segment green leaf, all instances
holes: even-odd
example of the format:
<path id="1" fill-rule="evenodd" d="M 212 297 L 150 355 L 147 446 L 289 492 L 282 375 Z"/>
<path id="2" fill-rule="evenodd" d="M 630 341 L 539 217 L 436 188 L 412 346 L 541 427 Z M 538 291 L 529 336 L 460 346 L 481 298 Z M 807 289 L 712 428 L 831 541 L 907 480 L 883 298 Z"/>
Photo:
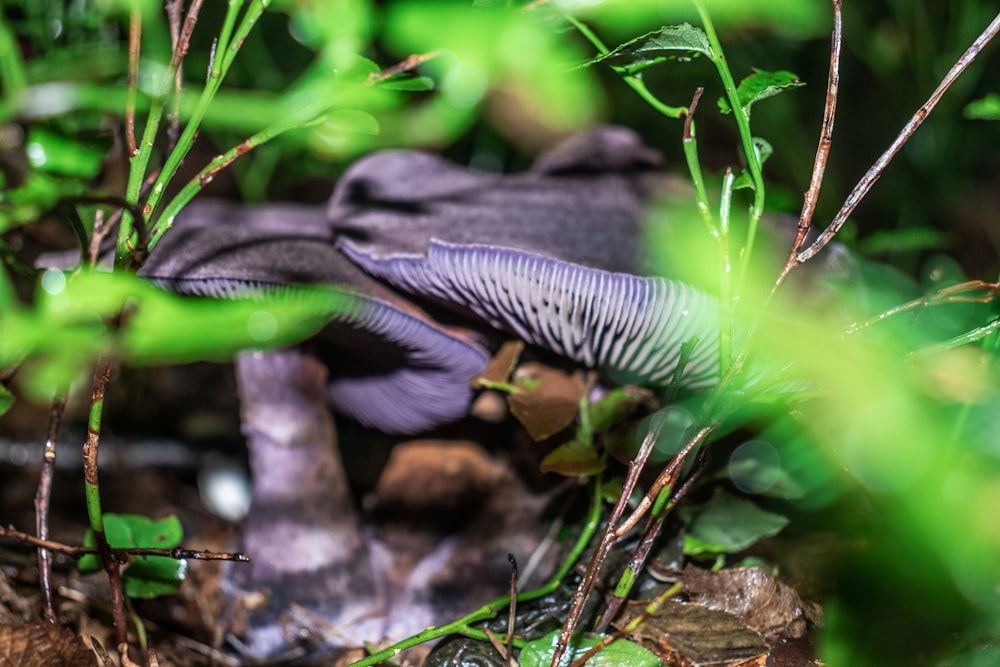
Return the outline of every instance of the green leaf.
<path id="1" fill-rule="evenodd" d="M 647 395 L 643 390 L 630 386 L 626 386 L 613 389 L 589 407 L 589 412 L 591 427 L 595 433 L 603 433 L 618 425 L 634 413 L 647 400 Z"/>
<path id="2" fill-rule="evenodd" d="M 965 117 L 970 119 L 987 120 L 1000 120 L 1000 94 L 995 93 L 991 93 L 982 98 L 973 101 L 966 105 L 964 112 Z"/>
<path id="3" fill-rule="evenodd" d="M 796 74 L 786 71 L 768 71 L 752 68 L 752 73 L 741 81 L 737 88 L 738 99 L 744 113 L 749 116 L 751 106 L 758 101 L 771 97 L 791 88 L 797 88 L 805 85 Z M 732 109 L 727 98 L 719 97 L 718 104 L 720 111 L 725 114 L 731 113 Z"/>
<path id="4" fill-rule="evenodd" d="M 0 385 L 0 416 L 1 416 L 8 411 L 15 401 L 14 397 L 5 386 Z"/>
<path id="5" fill-rule="evenodd" d="M 721 488 L 717 488 L 709 501 L 695 516 L 689 524 L 685 540 L 685 553 L 695 557 L 739 552 L 749 547 L 761 539 L 775 535 L 787 525 L 789 520 L 785 517 L 762 509 L 751 501 L 733 495 Z"/>
<path id="6" fill-rule="evenodd" d="M 697 27 L 686 23 L 675 26 L 664 26 L 660 30 L 648 33 L 620 45 L 608 53 L 586 61 L 585 66 L 606 61 L 626 74 L 631 75 L 636 74 L 657 64 L 671 60 L 686 61 L 701 55 L 712 56 L 712 50 L 704 31 Z"/>
<path id="7" fill-rule="evenodd" d="M 103 515 L 106 540 L 112 548 L 147 548 L 170 549 L 179 545 L 183 538 L 183 529 L 178 518 L 173 515 L 156 520 L 141 515 L 108 513 Z M 185 578 L 187 570 L 186 559 L 175 559 L 163 556 L 145 556 L 131 558 L 122 574 L 126 593 L 129 597 L 147 599 L 175 593 Z M 98 571 L 102 567 L 97 554 L 87 554 L 80 559 L 78 566 L 81 573 L 86 574 Z M 84 545 L 90 547 L 97 546 L 93 531 L 88 529 L 84 538 Z"/>
<path id="8" fill-rule="evenodd" d="M 608 645 L 586 663 L 591 667 L 658 667 L 663 664 L 655 655 L 641 646 L 628 640 L 621 639 Z M 526 644 L 519 655 L 520 667 L 547 667 L 551 664 L 560 631 L 556 630 L 539 639 Z M 599 642 L 601 637 L 597 635 L 587 635 L 575 634 L 571 637 L 564 661 L 568 663 L 583 656 L 588 650 Z"/>
<path id="9" fill-rule="evenodd" d="M 604 470 L 606 466 L 594 447 L 584 444 L 575 438 L 557 447 L 546 455 L 540 463 L 540 469 L 542 473 L 555 472 L 566 476 L 589 475 L 594 475 Z"/>

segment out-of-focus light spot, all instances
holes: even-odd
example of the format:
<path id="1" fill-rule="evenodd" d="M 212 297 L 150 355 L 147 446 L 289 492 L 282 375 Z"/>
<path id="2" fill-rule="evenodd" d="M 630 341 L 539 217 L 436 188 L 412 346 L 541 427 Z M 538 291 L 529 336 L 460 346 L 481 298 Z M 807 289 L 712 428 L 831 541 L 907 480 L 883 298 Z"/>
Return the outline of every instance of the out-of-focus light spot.
<path id="1" fill-rule="evenodd" d="M 33 167 L 39 168 L 45 165 L 47 158 L 46 152 L 44 148 L 40 143 L 34 142 L 29 142 L 26 147 L 26 154 Z"/>
<path id="2" fill-rule="evenodd" d="M 669 406 L 652 416 L 659 421 L 661 430 L 654 448 L 654 452 L 658 457 L 671 456 L 677 452 L 687 441 L 688 432 L 695 421 L 693 414 L 685 408 L 680 406 Z"/>
<path id="3" fill-rule="evenodd" d="M 734 450 L 730 458 L 729 467 L 729 474 L 735 486 L 743 492 L 757 494 L 765 492 L 773 487 L 780 477 L 780 456 L 774 446 L 765 441 L 751 440 L 741 445 Z"/>
<path id="4" fill-rule="evenodd" d="M 459 108 L 467 108 L 477 105 L 482 98 L 487 88 L 487 79 L 483 71 L 475 65 L 465 63 L 455 65 L 445 77 L 441 84 L 441 92 L 449 103 Z"/>
<path id="5" fill-rule="evenodd" d="M 272 313 L 264 310 L 259 310 L 250 315 L 247 322 L 247 329 L 250 336 L 255 340 L 261 342 L 266 342 L 272 340 L 276 334 L 278 325 L 277 321 Z"/>
<path id="6" fill-rule="evenodd" d="M 233 467 L 211 467 L 204 470 L 199 476 L 199 490 L 202 501 L 206 509 L 217 516 L 232 522 L 239 522 L 247 515 L 251 502 L 251 489 L 249 479 L 243 470 Z"/>
<path id="7" fill-rule="evenodd" d="M 52 295 L 58 295 L 63 293 L 66 287 L 67 282 L 65 274 L 61 271 L 53 268 L 49 268 L 44 271 L 41 278 L 41 287 L 48 293 Z"/>

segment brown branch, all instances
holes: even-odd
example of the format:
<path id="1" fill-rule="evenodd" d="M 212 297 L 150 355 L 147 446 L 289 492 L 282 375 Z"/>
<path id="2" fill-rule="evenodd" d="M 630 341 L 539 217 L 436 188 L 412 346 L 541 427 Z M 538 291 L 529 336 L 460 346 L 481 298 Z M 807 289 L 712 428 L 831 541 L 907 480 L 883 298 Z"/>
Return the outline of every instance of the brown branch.
<path id="1" fill-rule="evenodd" d="M 130 17 L 129 40 L 129 56 L 127 86 L 127 94 L 125 114 L 125 126 L 127 147 L 129 158 L 135 157 L 139 152 L 135 134 L 135 115 L 138 84 L 138 74 L 140 54 L 142 17 L 139 2 L 134 2 Z"/>
<path id="2" fill-rule="evenodd" d="M 887 149 L 878 159 L 852 190 L 842 207 L 830 224 L 812 245 L 798 253 L 796 259 L 798 264 L 806 261 L 825 247 L 841 228 L 851 214 L 881 176 L 890 163 L 929 115 L 953 83 L 976 58 L 981 51 L 996 35 L 1000 28 L 1000 13 L 993 20 L 951 68 L 928 99 L 914 114 Z"/>
<path id="3" fill-rule="evenodd" d="M 414 69 L 420 65 L 440 55 L 440 49 L 423 54 L 413 54 L 396 64 L 380 71 L 371 73 L 366 80 L 366 85 L 372 85 L 383 82 L 394 76 Z"/>
<path id="4" fill-rule="evenodd" d="M 170 549 L 152 548 L 120 548 L 110 547 L 110 553 L 121 562 L 133 557 L 158 556 L 176 559 L 203 560 L 220 560 L 240 562 L 251 562 L 251 558 L 242 552 L 227 553 L 204 550 L 190 550 L 179 547 Z M 0 537 L 7 537 L 38 548 L 60 553 L 77 560 L 84 555 L 101 553 L 99 547 L 90 547 L 71 545 L 53 540 L 40 538 L 16 529 L 12 526 L 0 527 Z"/>
<path id="5" fill-rule="evenodd" d="M 662 424 L 655 421 L 647 433 L 636 456 L 629 464 L 628 472 L 620 495 L 610 514 L 607 523 L 586 570 L 579 584 L 555 647 L 551 663 L 552 667 L 558 667 L 574 632 L 580 620 L 586 602 L 597 580 L 600 569 L 611 548 L 618 537 L 615 528 L 621 518 L 662 429 Z"/>
<path id="6" fill-rule="evenodd" d="M 690 141 L 694 138 L 694 134 L 692 130 L 693 117 L 701 97 L 704 92 L 704 87 L 698 87 L 695 91 L 690 105 L 685 116 L 683 124 L 683 132 L 682 139 L 686 142 Z"/>
<path id="7" fill-rule="evenodd" d="M 922 296 L 899 305 L 865 320 L 851 324 L 845 331 L 845 335 L 850 335 L 899 314 L 920 308 L 952 303 L 988 303 L 996 299 L 1000 291 L 1000 283 L 992 283 L 980 280 L 972 280 L 944 288 L 930 295 Z M 984 292 L 981 294 L 971 294 L 975 292 Z"/>
<path id="8" fill-rule="evenodd" d="M 168 143 L 167 152 L 172 151 L 179 136 L 179 109 L 182 84 L 182 70 L 179 66 L 174 73 L 174 98 L 172 108 L 168 114 L 167 137 Z M 182 0 L 166 0 L 164 4 L 165 11 L 167 15 L 172 47 L 173 51 L 177 51 L 180 45 L 183 4 Z"/>
<path id="9" fill-rule="evenodd" d="M 796 236 L 785 264 L 776 280 L 772 293 L 782 284 L 789 273 L 804 260 L 799 260 L 799 253 L 806 240 L 821 190 L 822 183 L 832 144 L 839 90 L 839 81 L 840 59 L 842 44 L 842 0 L 832 0 L 834 19 L 834 26 L 831 39 L 831 49 L 826 98 L 820 135 L 809 186 L 805 194 Z"/>
<path id="10" fill-rule="evenodd" d="M 48 515 L 56 456 L 56 442 L 62 418 L 66 405 L 66 395 L 62 394 L 53 401 L 50 411 L 47 435 L 43 455 L 43 465 L 39 483 L 34 500 L 36 519 L 36 532 L 39 540 L 46 540 L 48 536 Z M 40 546 L 37 552 L 38 558 L 39 580 L 43 598 L 43 614 L 46 620 L 52 623 L 56 623 L 51 585 L 51 565 L 50 550 Z"/>

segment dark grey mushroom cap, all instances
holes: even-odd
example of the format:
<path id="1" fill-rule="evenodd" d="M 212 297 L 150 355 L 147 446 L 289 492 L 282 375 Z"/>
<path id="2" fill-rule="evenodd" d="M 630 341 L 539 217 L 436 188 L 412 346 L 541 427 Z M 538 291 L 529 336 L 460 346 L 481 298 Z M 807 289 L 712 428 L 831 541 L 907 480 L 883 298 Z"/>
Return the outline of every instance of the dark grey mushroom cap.
<path id="1" fill-rule="evenodd" d="M 363 273 L 338 252 L 321 208 L 287 204 L 246 207 L 220 202 L 208 202 L 189 205 L 153 252 L 139 273 L 162 287 L 184 294 L 219 297 L 230 297 L 303 285 L 342 285 L 357 298 L 356 308 L 333 317 L 312 346 L 329 364 L 328 396 L 333 407 L 367 425 L 389 433 L 415 433 L 464 417 L 474 394 L 468 383 L 486 366 L 488 354 L 469 334 L 440 327 L 417 308 Z"/>
<path id="2" fill-rule="evenodd" d="M 683 282 L 636 276 L 646 193 L 643 181 L 656 161 L 634 134 L 619 128 L 601 128 L 575 137 L 540 157 L 529 172 L 505 177 L 464 169 L 434 157 L 412 152 L 381 153 L 362 160 L 341 181 L 330 205 L 330 216 L 344 253 L 370 274 L 412 294 L 442 303 L 534 344 L 591 367 L 602 369 L 616 381 L 657 385 L 670 382 L 679 363 L 683 343 L 695 344 L 681 379 L 684 386 L 697 389 L 711 385 L 718 375 L 718 307 L 715 298 Z"/>
<path id="3" fill-rule="evenodd" d="M 435 155 L 406 150 L 380 151 L 358 161 L 343 175 L 330 201 L 329 215 L 338 237 L 359 252 L 375 256 L 427 253 L 432 237 L 452 243 L 512 247 L 611 271 L 636 272 L 641 226 L 647 195 L 645 178 L 658 163 L 658 155 L 627 129 L 606 127 L 571 137 L 537 159 L 535 166 L 524 174 L 504 175 L 462 167 Z"/>

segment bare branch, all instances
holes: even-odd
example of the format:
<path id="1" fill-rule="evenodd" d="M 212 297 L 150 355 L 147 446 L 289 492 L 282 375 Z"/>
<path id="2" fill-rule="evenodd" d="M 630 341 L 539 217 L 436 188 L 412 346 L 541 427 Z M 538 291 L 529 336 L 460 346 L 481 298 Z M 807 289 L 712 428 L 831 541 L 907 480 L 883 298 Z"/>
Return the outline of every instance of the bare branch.
<path id="1" fill-rule="evenodd" d="M 984 47 L 992 40 L 1000 29 L 1000 15 L 999 13 L 987 27 L 951 68 L 928 99 L 914 114 L 889 147 L 878 159 L 853 189 L 840 210 L 829 225 L 812 245 L 798 253 L 796 260 L 798 264 L 806 261 L 825 247 L 841 228 L 851 214 L 881 176 L 891 161 L 921 125 L 953 83 L 976 58 Z"/>

